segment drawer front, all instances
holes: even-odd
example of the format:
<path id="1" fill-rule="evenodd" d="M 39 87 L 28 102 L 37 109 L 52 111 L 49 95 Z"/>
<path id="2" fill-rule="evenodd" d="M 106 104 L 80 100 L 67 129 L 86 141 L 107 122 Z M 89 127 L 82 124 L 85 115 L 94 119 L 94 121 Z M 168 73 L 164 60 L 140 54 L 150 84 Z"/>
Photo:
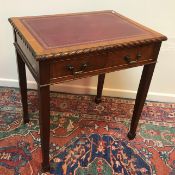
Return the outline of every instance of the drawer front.
<path id="1" fill-rule="evenodd" d="M 93 54 L 89 54 L 75 57 L 70 57 L 66 59 L 61 59 L 57 61 L 53 61 L 50 65 L 50 71 L 51 81 L 55 79 L 60 80 L 72 79 L 77 78 L 90 76 L 99 74 L 101 72 L 109 72 L 114 71 L 118 69 L 122 69 L 126 68 L 133 67 L 145 64 L 148 64 L 149 62 L 153 62 L 153 56 L 154 44 L 150 44 L 148 45 L 134 47 L 122 49 L 117 49 L 114 51 L 109 51 L 105 53 Z"/>
<path id="2" fill-rule="evenodd" d="M 108 67 L 111 66 L 111 67 L 114 66 L 122 67 L 123 66 L 127 68 L 128 67 L 136 66 L 141 64 L 142 63 L 153 61 L 154 45 L 155 44 L 151 44 L 149 45 L 139 46 L 132 48 L 134 47 L 123 49 L 119 49 L 113 52 L 112 51 L 110 55 L 109 53 L 107 65 Z"/>

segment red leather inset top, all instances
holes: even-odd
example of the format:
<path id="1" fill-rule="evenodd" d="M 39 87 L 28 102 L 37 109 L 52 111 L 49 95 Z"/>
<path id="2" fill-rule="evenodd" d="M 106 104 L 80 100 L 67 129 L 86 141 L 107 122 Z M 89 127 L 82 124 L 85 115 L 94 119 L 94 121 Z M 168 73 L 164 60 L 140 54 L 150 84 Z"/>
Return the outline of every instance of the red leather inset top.
<path id="1" fill-rule="evenodd" d="M 144 35 L 149 33 L 146 30 L 142 29 L 131 23 L 125 20 L 119 16 L 110 12 L 105 12 L 103 13 L 89 13 L 85 14 L 67 15 L 61 15 L 43 16 L 37 17 L 21 18 L 20 20 L 23 24 L 36 39 L 45 49 L 60 47 L 74 46 L 75 45 L 90 43 L 94 43 L 102 41 L 108 41 L 132 37 L 139 35 Z"/>

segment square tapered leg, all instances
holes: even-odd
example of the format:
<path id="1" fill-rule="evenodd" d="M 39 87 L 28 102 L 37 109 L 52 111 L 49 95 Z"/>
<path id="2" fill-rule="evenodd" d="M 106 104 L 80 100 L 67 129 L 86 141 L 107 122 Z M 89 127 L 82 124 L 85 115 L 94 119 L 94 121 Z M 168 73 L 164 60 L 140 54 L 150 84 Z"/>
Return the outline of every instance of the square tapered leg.
<path id="1" fill-rule="evenodd" d="M 28 111 L 27 96 L 27 86 L 26 73 L 25 64 L 22 58 L 18 52 L 16 51 L 17 62 L 18 70 L 19 83 L 21 96 L 22 107 L 23 109 L 23 119 L 24 123 L 28 123 L 29 121 Z"/>
<path id="2" fill-rule="evenodd" d="M 46 86 L 42 87 L 38 86 L 39 104 L 39 116 L 40 134 L 41 140 L 42 158 L 42 171 L 45 172 L 50 170 L 49 161 L 49 151 L 50 133 L 50 97 L 49 86 Z"/>
<path id="3" fill-rule="evenodd" d="M 95 101 L 98 105 L 101 101 L 102 93 L 103 89 L 103 86 L 105 78 L 105 74 L 102 74 L 98 75 L 98 80 L 97 91 L 97 95 L 95 99 Z"/>
<path id="4" fill-rule="evenodd" d="M 147 95 L 151 81 L 155 66 L 156 63 L 151 64 L 147 65 L 144 66 L 140 82 L 139 86 L 135 103 L 133 114 L 131 122 L 130 130 L 127 135 L 130 140 L 134 139 L 136 135 L 136 131 L 141 114 L 143 108 Z"/>

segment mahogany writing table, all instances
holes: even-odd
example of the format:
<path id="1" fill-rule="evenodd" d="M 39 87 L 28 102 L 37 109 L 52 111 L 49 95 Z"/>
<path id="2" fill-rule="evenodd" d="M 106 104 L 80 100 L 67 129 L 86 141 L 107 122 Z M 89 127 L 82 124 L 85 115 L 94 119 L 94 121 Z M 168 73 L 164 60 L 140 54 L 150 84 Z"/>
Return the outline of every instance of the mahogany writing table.
<path id="1" fill-rule="evenodd" d="M 23 115 L 24 123 L 29 122 L 27 100 L 27 88 L 25 66 L 26 64 L 34 77 L 38 85 L 39 101 L 39 117 L 41 141 L 42 155 L 43 158 L 42 165 L 43 172 L 49 170 L 49 153 L 50 123 L 50 104 L 49 89 L 50 85 L 61 82 L 98 75 L 97 95 L 94 102 L 98 103 L 101 102 L 102 90 L 105 77 L 105 73 L 138 66 L 144 66 L 137 94 L 130 129 L 128 136 L 129 139 L 134 139 L 136 134 L 136 130 L 149 87 L 162 41 L 168 39 L 163 35 L 145 27 L 113 11 L 102 11 L 100 12 L 93 12 L 72 14 L 56 15 L 32 17 L 14 17 L 9 19 L 14 29 L 14 43 L 16 50 L 18 70 L 23 110 Z"/>

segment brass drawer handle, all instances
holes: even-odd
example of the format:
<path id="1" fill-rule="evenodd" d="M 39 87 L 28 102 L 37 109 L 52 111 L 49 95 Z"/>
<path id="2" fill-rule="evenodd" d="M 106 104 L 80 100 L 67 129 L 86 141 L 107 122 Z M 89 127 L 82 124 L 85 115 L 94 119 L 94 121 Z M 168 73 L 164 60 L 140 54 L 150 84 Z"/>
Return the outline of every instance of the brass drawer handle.
<path id="1" fill-rule="evenodd" d="M 136 56 L 136 60 L 132 60 L 132 58 L 128 55 L 125 56 L 124 59 L 128 64 L 132 64 L 137 63 L 140 58 L 142 57 L 140 53 L 139 52 Z"/>
<path id="2" fill-rule="evenodd" d="M 136 58 L 137 60 L 141 59 L 142 56 L 140 52 L 138 53 L 137 54 Z"/>
<path id="3" fill-rule="evenodd" d="M 80 74 L 84 72 L 86 69 L 88 65 L 86 64 L 88 63 L 85 63 L 81 65 L 80 70 L 76 71 L 75 72 L 75 68 L 71 65 L 69 65 L 67 66 L 68 70 L 72 73 L 71 74 L 75 76 Z"/>

